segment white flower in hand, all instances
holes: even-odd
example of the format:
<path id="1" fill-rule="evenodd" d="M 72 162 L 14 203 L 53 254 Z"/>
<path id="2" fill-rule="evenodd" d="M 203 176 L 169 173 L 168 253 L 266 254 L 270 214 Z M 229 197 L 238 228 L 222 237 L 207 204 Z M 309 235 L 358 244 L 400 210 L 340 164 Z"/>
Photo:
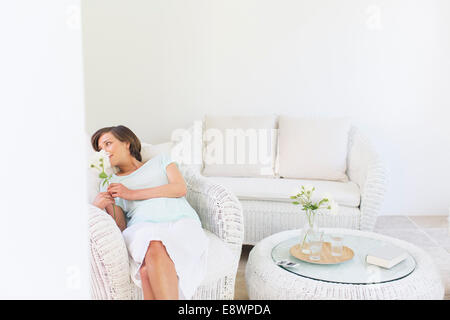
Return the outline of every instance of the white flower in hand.
<path id="1" fill-rule="evenodd" d="M 101 172 L 105 173 L 104 174 L 100 173 L 100 178 L 105 178 L 111 175 L 114 171 L 111 167 L 111 165 L 109 159 L 109 153 L 102 149 L 98 152 L 95 152 L 90 162 L 91 163 L 90 168 L 95 168 Z"/>
<path id="2" fill-rule="evenodd" d="M 103 149 L 98 152 L 95 153 L 92 158 L 90 163 L 90 167 L 99 171 L 99 173 L 98 177 L 102 179 L 103 179 L 102 186 L 106 184 L 110 185 L 110 181 L 114 172 L 113 168 L 111 168 L 111 165 L 109 159 L 109 153 L 103 150 Z M 115 210 L 115 206 L 113 203 L 114 216 L 114 220 L 116 219 Z"/>
<path id="3" fill-rule="evenodd" d="M 110 153 L 106 151 L 105 151 L 102 149 L 99 153 L 101 154 L 103 161 L 101 162 L 103 162 L 105 166 L 105 170 L 111 168 L 111 163 L 110 165 L 109 157 Z"/>

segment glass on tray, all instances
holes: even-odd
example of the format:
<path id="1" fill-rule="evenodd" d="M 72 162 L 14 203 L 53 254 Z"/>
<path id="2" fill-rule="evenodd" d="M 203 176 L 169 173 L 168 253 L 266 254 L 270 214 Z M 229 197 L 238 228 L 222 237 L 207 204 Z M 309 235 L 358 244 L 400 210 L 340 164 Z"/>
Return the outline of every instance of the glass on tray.
<path id="1" fill-rule="evenodd" d="M 337 257 L 342 256 L 343 252 L 343 236 L 338 234 L 334 234 L 330 236 L 331 248 L 331 255 Z"/>
<path id="2" fill-rule="evenodd" d="M 322 249 L 323 243 L 323 232 L 319 231 L 315 231 L 310 234 L 310 241 L 309 246 L 310 252 L 309 259 L 313 261 L 319 261 L 321 257 L 320 257 Z"/>

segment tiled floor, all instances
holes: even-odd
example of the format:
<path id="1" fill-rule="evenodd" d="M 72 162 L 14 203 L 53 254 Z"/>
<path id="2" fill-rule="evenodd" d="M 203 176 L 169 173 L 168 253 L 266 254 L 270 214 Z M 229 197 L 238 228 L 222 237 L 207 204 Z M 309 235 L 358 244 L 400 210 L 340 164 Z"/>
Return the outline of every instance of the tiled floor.
<path id="1" fill-rule="evenodd" d="M 445 288 L 445 299 L 450 301 L 450 226 L 446 216 L 380 216 L 377 221 L 374 231 L 383 234 L 410 242 L 426 250 L 430 253 L 440 271 Z M 244 245 L 242 251 L 236 279 L 235 294 L 235 299 L 244 300 L 249 299 L 246 289 L 245 280 L 245 265 L 247 261 L 248 255 L 252 248 L 250 245 Z"/>

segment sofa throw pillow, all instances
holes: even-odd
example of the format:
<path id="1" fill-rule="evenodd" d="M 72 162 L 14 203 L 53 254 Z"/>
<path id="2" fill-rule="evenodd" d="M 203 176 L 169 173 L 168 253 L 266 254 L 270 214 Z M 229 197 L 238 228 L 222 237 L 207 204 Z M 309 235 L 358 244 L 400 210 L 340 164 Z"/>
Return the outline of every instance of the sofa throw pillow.
<path id="1" fill-rule="evenodd" d="M 203 143 L 203 160 L 204 166 L 202 174 L 206 176 L 253 177 L 274 177 L 274 168 L 276 153 L 277 115 L 261 116 L 210 116 L 206 115 L 204 120 Z"/>
<path id="2" fill-rule="evenodd" d="M 279 176 L 286 178 L 330 180 L 347 182 L 348 178 L 346 174 L 346 164 L 349 132 L 351 124 L 350 120 L 346 118 L 305 118 L 285 116 L 284 115 L 279 117 L 279 152 L 278 156 Z"/>
<path id="3" fill-rule="evenodd" d="M 203 137 L 202 139 L 203 124 L 203 120 L 195 120 L 191 126 L 187 128 L 179 128 L 172 131 L 171 138 L 173 145 L 171 152 L 171 158 L 181 165 L 193 167 L 199 172 L 203 167 L 202 151 L 203 145 Z"/>
<path id="4" fill-rule="evenodd" d="M 152 144 L 141 142 L 141 152 L 142 162 L 144 163 L 155 156 L 161 153 L 166 153 L 170 154 L 173 144 L 172 142 L 168 142 L 157 144 Z"/>

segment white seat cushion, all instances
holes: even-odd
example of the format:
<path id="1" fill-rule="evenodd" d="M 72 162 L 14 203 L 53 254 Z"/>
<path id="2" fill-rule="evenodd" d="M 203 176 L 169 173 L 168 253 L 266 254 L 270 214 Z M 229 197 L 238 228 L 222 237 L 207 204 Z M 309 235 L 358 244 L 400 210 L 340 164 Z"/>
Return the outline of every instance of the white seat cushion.
<path id="1" fill-rule="evenodd" d="M 203 229 L 205 233 L 209 240 L 208 252 L 207 265 L 207 272 L 205 277 L 202 282 L 204 284 L 213 282 L 220 278 L 233 272 L 233 268 L 234 266 L 232 262 L 234 259 L 233 255 L 230 249 L 226 246 L 225 242 L 209 231 L 205 229 Z"/>
<path id="2" fill-rule="evenodd" d="M 269 201 L 292 202 L 290 196 L 294 195 L 296 189 L 298 189 L 303 185 L 310 185 L 316 187 L 313 196 L 313 200 L 328 193 L 339 205 L 350 207 L 358 207 L 360 203 L 360 190 L 357 184 L 351 181 L 345 182 L 318 180 L 284 179 L 258 178 L 214 177 L 207 177 L 215 182 L 222 185 L 229 190 L 241 200 L 264 200 Z"/>

